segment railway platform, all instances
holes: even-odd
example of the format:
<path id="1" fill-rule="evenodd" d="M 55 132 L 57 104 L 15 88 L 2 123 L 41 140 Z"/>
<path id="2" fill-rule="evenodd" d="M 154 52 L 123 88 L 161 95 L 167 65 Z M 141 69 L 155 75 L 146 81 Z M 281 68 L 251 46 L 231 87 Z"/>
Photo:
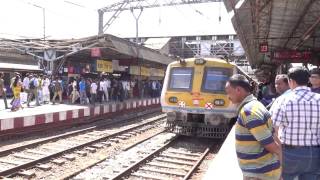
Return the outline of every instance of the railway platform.
<path id="1" fill-rule="evenodd" d="M 235 148 L 235 137 L 234 139 L 235 133 L 235 128 L 233 127 L 223 144 L 218 153 L 216 157 L 212 160 L 206 173 L 204 176 L 203 180 L 221 179 L 232 180 L 242 180 L 243 176 L 238 164 Z"/>
<path id="2" fill-rule="evenodd" d="M 145 99 L 134 99 L 121 102 L 110 102 L 105 104 L 87 105 L 55 104 L 57 105 L 48 104 L 39 106 L 35 106 L 30 108 L 25 108 L 15 112 L 12 112 L 8 109 L 1 108 L 0 115 L 0 136 L 8 134 L 13 134 L 21 132 L 25 133 L 29 130 L 52 128 L 62 126 L 68 124 L 76 124 L 89 122 L 93 120 L 104 118 L 108 119 L 115 115 L 119 114 L 123 114 L 131 112 L 144 110 L 148 108 L 153 108 L 160 107 L 160 98 L 147 98 Z"/>

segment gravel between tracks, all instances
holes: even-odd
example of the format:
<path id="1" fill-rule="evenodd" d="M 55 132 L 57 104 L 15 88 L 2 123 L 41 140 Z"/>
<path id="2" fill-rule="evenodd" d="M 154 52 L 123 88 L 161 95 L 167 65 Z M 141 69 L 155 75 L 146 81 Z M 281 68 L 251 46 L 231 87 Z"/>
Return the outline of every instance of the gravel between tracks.
<path id="1" fill-rule="evenodd" d="M 54 164 L 50 162 L 44 163 L 45 164 L 52 167 L 52 169 L 48 171 L 44 171 L 36 168 L 31 169 L 31 171 L 35 172 L 36 176 L 32 179 L 44 179 L 48 180 L 55 179 L 63 179 L 77 172 L 82 169 L 85 169 L 93 164 L 97 162 L 113 156 L 123 149 L 125 147 L 136 142 L 151 136 L 163 130 L 162 128 L 155 128 L 150 130 L 149 130 L 125 140 L 123 140 L 118 143 L 112 143 L 111 147 L 107 147 L 100 149 L 96 149 L 98 150 L 94 153 L 90 153 L 88 152 L 87 156 L 84 156 L 76 155 L 76 159 L 73 161 L 65 161 L 65 164 L 61 165 L 61 166 Z M 17 177 L 13 179 L 19 179 L 19 177 Z M 70 153 L 73 154 L 74 156 L 74 153 Z M 59 158 L 62 159 L 64 158 Z"/>

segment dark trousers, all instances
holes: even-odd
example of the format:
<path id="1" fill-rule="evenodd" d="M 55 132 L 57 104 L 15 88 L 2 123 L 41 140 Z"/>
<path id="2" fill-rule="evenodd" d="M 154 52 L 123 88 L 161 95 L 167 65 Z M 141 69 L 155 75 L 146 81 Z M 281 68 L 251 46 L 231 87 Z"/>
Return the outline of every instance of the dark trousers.
<path id="1" fill-rule="evenodd" d="M 38 97 L 38 92 L 37 88 L 33 88 L 35 89 L 29 89 L 28 98 L 27 103 L 28 107 L 33 98 L 34 97 L 36 101 L 36 105 L 39 106 L 40 105 Z"/>
<path id="2" fill-rule="evenodd" d="M 91 94 L 91 104 L 95 105 L 97 94 Z"/>
<path id="3" fill-rule="evenodd" d="M 4 90 L 2 96 L 4 100 L 5 108 L 8 109 L 7 98 L 6 92 Z"/>
<path id="4" fill-rule="evenodd" d="M 97 93 L 97 101 L 100 101 L 98 102 L 102 103 L 104 92 L 99 90 Z"/>

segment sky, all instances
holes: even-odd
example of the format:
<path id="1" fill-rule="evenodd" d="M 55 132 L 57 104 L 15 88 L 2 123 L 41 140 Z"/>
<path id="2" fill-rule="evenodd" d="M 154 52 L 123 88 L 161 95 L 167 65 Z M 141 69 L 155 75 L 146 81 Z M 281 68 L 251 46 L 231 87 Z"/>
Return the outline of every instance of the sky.
<path id="1" fill-rule="evenodd" d="M 98 31 L 98 16 L 97 9 L 105 7 L 120 0 L 1 0 L 0 13 L 0 38 L 42 38 L 44 33 L 43 30 L 43 7 L 45 10 L 45 32 L 46 38 L 53 39 L 63 39 L 78 38 L 97 35 Z M 144 37 L 174 36 L 197 35 L 206 35 L 235 34 L 230 18 L 222 2 L 216 2 L 212 3 L 198 4 L 144 9 L 139 20 L 139 36 Z M 135 21 L 134 17 L 130 11 L 123 11 L 110 27 L 105 33 L 121 37 L 135 37 L 136 31 Z M 111 17 L 111 13 L 104 13 L 104 23 Z M 163 2 L 169 2 L 169 0 L 159 0 Z M 222 20 L 219 23 L 219 14 Z M 41 6 L 42 8 L 35 6 Z"/>

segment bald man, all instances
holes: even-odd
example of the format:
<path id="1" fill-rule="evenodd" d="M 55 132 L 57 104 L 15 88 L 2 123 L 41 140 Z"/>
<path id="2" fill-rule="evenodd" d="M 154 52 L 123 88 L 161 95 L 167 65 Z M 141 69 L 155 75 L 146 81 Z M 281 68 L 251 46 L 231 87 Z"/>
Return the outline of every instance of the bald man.
<path id="1" fill-rule="evenodd" d="M 286 74 L 280 74 L 276 76 L 275 81 L 275 88 L 278 95 L 278 97 L 271 103 L 266 107 L 271 110 L 270 111 L 272 114 L 272 109 L 276 106 L 278 106 L 281 101 L 282 98 L 291 91 L 289 86 L 288 77 Z"/>

